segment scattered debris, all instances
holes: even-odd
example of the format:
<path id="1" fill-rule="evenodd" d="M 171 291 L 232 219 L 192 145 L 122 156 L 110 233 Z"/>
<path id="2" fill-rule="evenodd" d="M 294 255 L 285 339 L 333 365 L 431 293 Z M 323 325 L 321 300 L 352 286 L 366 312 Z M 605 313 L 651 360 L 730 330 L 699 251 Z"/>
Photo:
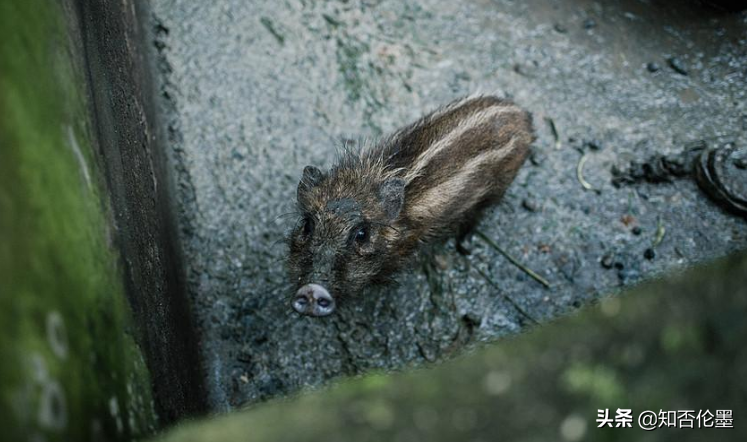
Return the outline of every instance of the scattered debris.
<path id="1" fill-rule="evenodd" d="M 334 17 L 328 14 L 324 13 L 322 15 L 323 18 L 331 27 L 336 29 L 337 28 L 344 24 L 343 23 Z"/>
<path id="2" fill-rule="evenodd" d="M 677 57 L 673 56 L 667 58 L 667 62 L 670 67 L 676 72 L 681 75 L 685 76 L 689 75 L 687 69 L 681 59 Z"/>
<path id="3" fill-rule="evenodd" d="M 657 223 L 657 228 L 654 240 L 651 247 L 652 249 L 657 247 L 662 241 L 665 235 L 666 231 L 662 220 L 659 216 Z"/>
<path id="4" fill-rule="evenodd" d="M 600 261 L 601 266 L 605 269 L 615 269 L 620 283 L 624 285 L 637 281 L 642 277 L 640 259 L 638 255 L 634 255 L 628 252 L 617 250 L 619 251 L 610 251 L 603 256 Z"/>
<path id="5" fill-rule="evenodd" d="M 650 62 L 646 64 L 646 68 L 649 72 L 653 73 L 658 72 L 661 68 L 661 67 L 658 63 L 654 62 Z"/>
<path id="6" fill-rule="evenodd" d="M 483 233 L 477 230 L 476 229 L 475 234 L 510 261 L 514 265 L 531 277 L 547 288 L 551 287 L 550 283 L 544 278 L 522 264 L 515 258 L 502 249 L 493 241 Z"/>
<path id="7" fill-rule="evenodd" d="M 545 161 L 547 157 L 545 153 L 536 149 L 537 148 L 533 148 L 529 158 L 530 162 L 535 166 L 541 166 Z"/>
<path id="8" fill-rule="evenodd" d="M 614 264 L 615 264 L 615 260 L 611 254 L 607 253 L 602 258 L 599 262 L 605 269 L 611 269 Z"/>
<path id="9" fill-rule="evenodd" d="M 521 206 L 526 210 L 530 212 L 536 212 L 538 211 L 538 207 L 536 201 L 532 198 L 526 198 L 522 200 Z"/>
<path id="10" fill-rule="evenodd" d="M 644 182 L 655 183 L 670 183 L 676 178 L 685 177 L 693 173 L 695 159 L 706 149 L 706 143 L 702 139 L 687 145 L 681 153 L 670 155 L 655 154 L 642 162 L 633 160 L 625 170 L 616 166 L 612 166 L 612 184 L 616 187 Z"/>
<path id="11" fill-rule="evenodd" d="M 626 214 L 621 217 L 620 221 L 627 227 L 628 227 L 636 223 L 636 218 L 630 214 Z"/>
<path id="12" fill-rule="evenodd" d="M 590 139 L 592 140 L 585 140 L 583 143 L 583 147 L 584 149 L 588 148 L 592 151 L 598 151 L 602 150 L 603 146 L 601 142 L 595 139 Z"/>
<path id="13" fill-rule="evenodd" d="M 709 147 L 705 141 L 699 140 L 688 144 L 681 153 L 670 155 L 653 155 L 644 162 L 634 161 L 624 170 L 613 165 L 612 171 L 612 184 L 617 187 L 645 182 L 652 183 L 671 183 L 674 179 L 692 176 L 703 191 L 714 201 L 730 212 L 743 216 L 747 215 L 747 178 L 744 171 L 747 167 L 747 147 L 738 147 L 733 143 L 727 143 L 717 147 Z M 580 161 L 578 170 L 582 170 L 583 165 Z M 579 180 L 583 179 L 581 174 Z"/>
<path id="14" fill-rule="evenodd" d="M 641 278 L 640 261 L 638 257 L 622 251 L 613 251 L 605 254 L 600 261 L 603 268 L 608 269 L 616 269 L 619 281 L 623 284 L 627 284 L 636 281 Z"/>
<path id="15" fill-rule="evenodd" d="M 555 141 L 555 147 L 556 149 L 560 149 L 561 145 L 560 137 L 557 128 L 553 119 L 549 117 L 545 117 L 544 119 L 547 124 L 548 124 L 551 131 L 552 136 Z"/>
<path id="16" fill-rule="evenodd" d="M 536 72 L 538 67 L 538 65 L 536 61 L 533 60 L 527 63 L 517 63 L 513 65 L 513 71 L 518 74 L 529 78 L 533 78 L 536 76 Z"/>
<path id="17" fill-rule="evenodd" d="M 612 254 L 608 253 L 604 255 L 600 261 L 601 266 L 606 269 L 611 269 L 614 265 L 614 258 Z"/>
<path id="18" fill-rule="evenodd" d="M 588 158 L 588 154 L 583 154 L 580 159 L 577 165 L 576 172 L 577 178 L 582 187 L 586 190 L 596 191 L 594 192 L 600 193 L 600 189 L 596 189 L 583 177 L 583 168 Z"/>
<path id="19" fill-rule="evenodd" d="M 285 38 L 275 27 L 271 19 L 267 17 L 261 17 L 260 20 L 261 23 L 270 33 L 278 42 L 282 47 L 285 42 Z"/>
<path id="20" fill-rule="evenodd" d="M 747 147 L 738 147 L 731 142 L 718 148 L 706 149 L 697 160 L 695 167 L 695 179 L 702 190 L 715 202 L 727 210 L 738 215 L 747 216 L 747 177 L 745 172 L 744 163 L 747 156 Z"/>
<path id="21" fill-rule="evenodd" d="M 526 77 L 530 77 L 531 78 L 532 76 L 522 64 L 516 63 L 513 67 L 513 71 L 518 74 Z"/>

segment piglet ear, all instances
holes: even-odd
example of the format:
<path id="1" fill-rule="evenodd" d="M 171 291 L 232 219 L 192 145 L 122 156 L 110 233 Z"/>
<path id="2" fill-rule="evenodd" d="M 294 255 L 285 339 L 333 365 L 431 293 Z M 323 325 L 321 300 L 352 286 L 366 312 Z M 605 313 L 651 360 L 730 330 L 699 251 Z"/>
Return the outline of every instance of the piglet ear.
<path id="1" fill-rule="evenodd" d="M 394 220 L 399 214 L 404 204 L 405 188 L 405 181 L 400 178 L 391 178 L 382 183 L 379 189 L 379 197 L 385 212 L 389 220 Z"/>
<path id="2" fill-rule="evenodd" d="M 323 180 L 324 176 L 323 172 L 319 169 L 313 166 L 309 166 L 304 167 L 303 175 L 299 183 L 297 191 L 297 196 L 300 200 L 301 195 L 320 183 Z"/>

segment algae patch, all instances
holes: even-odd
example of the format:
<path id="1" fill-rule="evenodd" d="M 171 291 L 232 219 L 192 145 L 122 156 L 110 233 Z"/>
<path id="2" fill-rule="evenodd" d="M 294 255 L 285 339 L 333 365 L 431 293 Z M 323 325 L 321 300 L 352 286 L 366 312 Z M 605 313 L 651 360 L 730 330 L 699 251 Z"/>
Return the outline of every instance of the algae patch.
<path id="1" fill-rule="evenodd" d="M 133 325 L 124 292 L 122 272 L 113 243 L 113 229 L 101 170 L 96 159 L 82 65 L 67 11 L 57 2 L 33 0 L 25 2 L 3 2 L 0 6 L 0 156 L 0 354 L 0 424 L 8 440 L 25 440 L 29 437 L 48 440 L 128 440 L 152 433 L 157 421 L 151 394 L 151 381 L 140 350 L 132 334 Z"/>

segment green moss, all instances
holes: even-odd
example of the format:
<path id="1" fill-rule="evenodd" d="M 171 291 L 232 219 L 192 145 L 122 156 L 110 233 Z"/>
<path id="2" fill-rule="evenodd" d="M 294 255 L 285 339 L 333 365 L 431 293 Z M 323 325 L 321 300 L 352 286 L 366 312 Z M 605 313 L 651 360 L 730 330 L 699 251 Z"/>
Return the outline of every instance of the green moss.
<path id="1" fill-rule="evenodd" d="M 116 252 L 112 247 L 111 225 L 101 173 L 93 156 L 91 128 L 80 61 L 66 28 L 67 20 L 58 2 L 42 0 L 0 2 L 0 282 L 0 413 L 0 424 L 7 440 L 19 440 L 38 433 L 48 440 L 90 440 L 100 435 L 109 440 L 124 439 L 149 433 L 155 424 L 149 377 L 140 350 L 128 332 L 132 326 Z"/>
<path id="2" fill-rule="evenodd" d="M 587 395 L 596 403 L 601 407 L 613 407 L 617 404 L 624 403 L 625 398 L 624 393 L 624 389 L 617 375 L 612 368 L 601 364 L 592 366 L 580 363 L 576 363 L 572 365 L 563 373 L 562 377 L 565 387 L 570 393 L 583 395 Z"/>

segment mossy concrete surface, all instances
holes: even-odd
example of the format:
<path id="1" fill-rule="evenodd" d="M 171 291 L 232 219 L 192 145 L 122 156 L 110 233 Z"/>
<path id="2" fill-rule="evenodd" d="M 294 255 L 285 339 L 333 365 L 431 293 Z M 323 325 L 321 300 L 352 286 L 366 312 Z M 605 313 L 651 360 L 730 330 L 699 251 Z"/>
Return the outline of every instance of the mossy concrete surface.
<path id="1" fill-rule="evenodd" d="M 102 166 L 95 153 L 95 130 L 91 117 L 83 60 L 75 45 L 75 16 L 67 3 L 47 0 L 0 1 L 0 356 L 0 441 L 52 441 L 131 440 L 151 433 L 158 422 L 151 393 L 151 379 L 141 350 L 135 341 L 133 320 L 126 299 L 121 266 L 113 237 L 113 224 Z"/>
<path id="2" fill-rule="evenodd" d="M 157 440 L 161 442 L 209 442 L 398 441 L 517 441 L 744 441 L 744 421 L 747 410 L 747 326 L 747 253 L 666 280 L 642 286 L 621 297 L 607 298 L 573 317 L 564 319 L 513 340 L 480 349 L 471 354 L 437 367 L 392 375 L 376 374 L 339 384 L 329 390 L 310 393 L 290 401 L 277 401 L 209 421 L 189 423 Z M 609 410 L 609 417 L 615 419 L 618 409 L 631 409 L 631 427 L 598 428 L 598 410 Z M 658 417 L 651 432 L 641 429 L 637 419 L 644 411 L 653 411 Z M 731 410 L 733 428 L 718 428 L 717 410 Z M 661 410 L 675 412 L 677 418 L 666 422 L 659 419 Z"/>

